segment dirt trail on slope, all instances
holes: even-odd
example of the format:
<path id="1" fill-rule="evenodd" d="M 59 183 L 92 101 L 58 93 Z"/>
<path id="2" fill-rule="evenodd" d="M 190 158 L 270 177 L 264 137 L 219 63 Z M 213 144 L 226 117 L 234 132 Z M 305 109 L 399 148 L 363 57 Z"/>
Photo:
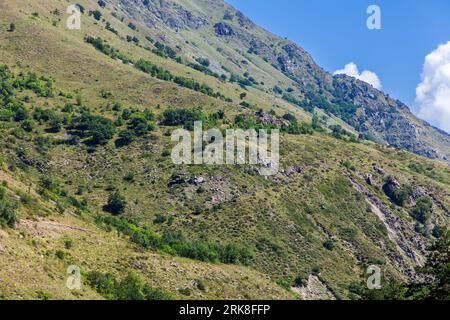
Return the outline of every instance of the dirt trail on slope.
<path id="1" fill-rule="evenodd" d="M 77 232 L 88 233 L 89 230 L 79 227 L 64 224 L 52 221 L 38 219 L 37 221 L 34 220 L 22 219 L 19 225 L 27 230 L 36 236 L 49 236 L 53 239 L 59 239 L 63 232 Z"/>

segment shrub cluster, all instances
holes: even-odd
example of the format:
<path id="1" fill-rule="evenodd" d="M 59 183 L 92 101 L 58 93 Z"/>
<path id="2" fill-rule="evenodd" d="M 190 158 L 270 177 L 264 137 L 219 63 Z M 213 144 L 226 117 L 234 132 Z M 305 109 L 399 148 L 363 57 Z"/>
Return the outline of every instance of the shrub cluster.
<path id="1" fill-rule="evenodd" d="M 416 201 L 416 205 L 414 207 L 411 211 L 411 215 L 414 219 L 423 224 L 426 224 L 430 217 L 432 210 L 432 204 L 433 206 L 432 200 L 428 197 L 421 197 Z"/>
<path id="2" fill-rule="evenodd" d="M 0 187 L 0 227 L 7 227 L 14 228 L 17 222 L 18 222 L 18 218 L 16 213 L 17 205 L 12 202 L 8 197 L 6 193 L 6 189 L 4 187 Z"/>
<path id="3" fill-rule="evenodd" d="M 70 133 L 84 139 L 86 144 L 95 145 L 93 146 L 106 144 L 109 140 L 113 138 L 116 131 L 116 128 L 113 122 L 109 119 L 96 115 L 92 115 L 88 113 L 84 113 L 78 117 L 73 120 L 69 127 Z"/>
<path id="4" fill-rule="evenodd" d="M 171 108 L 163 112 L 163 117 L 162 124 L 168 126 L 176 126 L 180 125 L 184 127 L 189 130 L 192 130 L 195 121 L 201 121 L 205 120 L 205 116 L 201 108 L 187 109 L 177 109 Z"/>
<path id="5" fill-rule="evenodd" d="M 212 262 L 219 262 L 227 264 L 248 264 L 251 260 L 252 256 L 250 250 L 247 248 L 232 244 L 223 245 L 218 243 L 214 243 L 199 241 L 187 241 L 180 233 L 174 232 L 166 232 L 161 236 L 151 230 L 139 226 L 131 221 L 115 217 L 110 216 L 98 218 L 100 222 L 107 224 L 115 228 L 120 232 L 129 236 L 133 242 L 146 249 L 160 250 L 167 253 L 196 260 Z"/>
<path id="6" fill-rule="evenodd" d="M 107 299 L 112 300 L 167 300 L 171 299 L 170 295 L 161 290 L 152 288 L 146 283 L 142 279 L 136 272 L 130 272 L 125 278 L 120 281 L 115 278 L 112 274 L 95 271 L 91 271 L 86 276 L 88 284 Z"/>

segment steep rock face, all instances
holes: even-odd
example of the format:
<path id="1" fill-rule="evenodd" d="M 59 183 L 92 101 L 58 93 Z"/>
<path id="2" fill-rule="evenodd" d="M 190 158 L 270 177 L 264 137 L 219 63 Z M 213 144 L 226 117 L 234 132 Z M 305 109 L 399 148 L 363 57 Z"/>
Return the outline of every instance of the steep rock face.
<path id="1" fill-rule="evenodd" d="M 420 155 L 434 159 L 440 159 L 446 161 L 450 161 L 450 135 L 442 131 L 431 126 L 426 122 L 416 118 L 410 111 L 406 105 L 399 101 L 391 98 L 368 84 L 353 78 L 343 75 L 337 75 L 334 84 L 347 94 L 354 104 L 359 107 L 350 124 L 356 128 L 359 132 L 373 135 L 378 142 L 392 146 L 397 148 L 406 149 Z"/>
<path id="2" fill-rule="evenodd" d="M 120 0 L 118 5 L 135 18 L 140 14 L 143 14 L 145 18 L 145 22 L 150 26 L 155 26 L 159 23 L 168 27 L 176 31 L 183 29 L 193 29 L 195 30 L 203 27 L 207 25 L 206 19 L 199 17 L 180 5 L 174 2 L 163 0 Z"/>
<path id="3" fill-rule="evenodd" d="M 232 27 L 225 23 L 218 23 L 214 25 L 214 27 L 216 35 L 221 36 L 231 36 L 235 35 L 235 33 Z"/>

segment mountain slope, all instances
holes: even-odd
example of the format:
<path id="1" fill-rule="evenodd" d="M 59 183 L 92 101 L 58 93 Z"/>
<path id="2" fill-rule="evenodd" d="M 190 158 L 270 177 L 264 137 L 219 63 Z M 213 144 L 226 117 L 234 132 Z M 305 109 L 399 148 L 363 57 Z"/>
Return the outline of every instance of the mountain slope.
<path id="1" fill-rule="evenodd" d="M 255 86 L 261 90 L 271 90 L 276 86 L 284 90 L 296 89 L 285 95 L 300 101 L 300 106 L 309 109 L 317 107 L 342 118 L 362 134 L 370 137 L 381 143 L 407 150 L 434 159 L 450 161 L 450 135 L 431 126 L 413 115 L 403 103 L 394 100 L 367 84 L 349 77 L 339 76 L 333 77 L 318 66 L 307 52 L 294 43 L 271 34 L 257 26 L 240 12 L 227 5 L 222 0 L 206 1 L 138 1 L 122 0 L 117 2 L 122 13 L 155 30 L 154 36 L 162 35 L 165 41 L 170 40 L 177 46 L 196 56 L 208 58 L 217 70 L 223 71 L 222 66 L 241 74 L 248 72 L 259 82 L 265 82 Z M 184 39 L 191 40 L 196 43 L 184 43 Z M 342 92 L 345 92 L 345 101 L 342 100 Z M 343 102 L 352 105 L 343 107 Z M 116 1 L 111 1 L 112 6 Z"/>
<path id="2" fill-rule="evenodd" d="M 79 1 L 85 10 L 80 31 L 65 29 L 65 1 L 1 2 L 0 27 L 5 31 L 12 21 L 16 26 L 14 32 L 0 32 L 0 61 L 9 67 L 1 69 L 1 111 L 0 115 L 2 175 L 6 196 L 1 198 L 2 210 L 0 292 L 6 298 L 103 298 L 86 277 L 94 272 L 111 273 L 118 279 L 124 279 L 130 270 L 136 272 L 151 286 L 165 291 L 175 298 L 308 298 L 304 285 L 290 290 L 299 275 L 313 291 L 311 297 L 334 298 L 356 298 L 355 286 L 360 283 L 369 264 L 381 264 L 387 277 L 408 280 L 415 278 L 414 267 L 423 262 L 426 244 L 437 237 L 441 226 L 448 226 L 450 207 L 450 172 L 448 165 L 360 139 L 352 134 L 352 128 L 336 116 L 317 109 L 319 126 L 314 129 L 311 123 L 313 107 L 305 98 L 320 104 L 339 95 L 341 105 L 346 105 L 353 90 L 355 102 L 365 104 L 373 89 L 353 79 L 332 77 L 319 69 L 305 52 L 295 46 L 291 62 L 274 60 L 277 69 L 244 44 L 253 40 L 276 44 L 275 50 L 290 44 L 258 28 L 241 14 L 219 1 L 107 1 L 104 9 L 95 1 Z M 206 125 L 223 129 L 250 126 L 271 127 L 288 123 L 281 137 L 281 169 L 278 175 L 265 179 L 254 166 L 175 166 L 170 159 L 170 132 L 184 124 L 169 125 L 164 111 L 176 109 L 200 114 Z M 82 293 L 65 288 L 66 269 L 71 263 L 80 266 L 84 276 Z M 107 211 L 108 199 L 117 193 L 125 199 L 125 207 L 119 218 Z M 15 273 L 17 261 L 23 266 L 30 264 L 45 272 L 24 271 Z M 11 217 L 12 207 L 19 220 L 14 229 L 2 221 Z M 380 95 L 380 104 L 370 107 L 383 109 L 390 100 Z M 67 250 L 63 236 L 73 238 L 74 246 Z M 431 201 L 431 208 L 421 212 L 420 202 Z M 324 100 L 310 94 L 323 87 Z M 145 72 L 150 63 L 159 68 L 157 73 Z M 337 114 L 351 123 L 352 117 L 340 110 Z M 209 86 L 199 89 L 184 78 Z M 96 10 L 103 14 L 99 20 L 88 13 Z M 336 124 L 343 125 L 345 132 L 327 127 Z M 138 134 L 135 122 L 147 128 Z M 175 77 L 183 77 L 184 81 L 175 82 Z"/>

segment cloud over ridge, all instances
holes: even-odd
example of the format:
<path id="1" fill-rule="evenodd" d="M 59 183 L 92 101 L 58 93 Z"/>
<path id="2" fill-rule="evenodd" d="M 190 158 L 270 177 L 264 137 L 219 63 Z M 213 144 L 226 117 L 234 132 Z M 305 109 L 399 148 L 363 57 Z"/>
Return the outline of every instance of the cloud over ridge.
<path id="1" fill-rule="evenodd" d="M 375 88 L 380 90 L 382 87 L 381 82 L 377 74 L 373 72 L 368 70 L 364 70 L 360 73 L 356 64 L 352 62 L 349 63 L 344 66 L 344 69 L 334 71 L 334 75 L 343 74 L 350 76 L 370 84 Z"/>
<path id="2" fill-rule="evenodd" d="M 417 115 L 425 120 L 447 132 L 450 133 L 450 41 L 445 44 L 440 45 L 439 47 L 425 57 L 421 79 L 421 83 L 416 87 L 416 100 L 418 107 Z"/>

